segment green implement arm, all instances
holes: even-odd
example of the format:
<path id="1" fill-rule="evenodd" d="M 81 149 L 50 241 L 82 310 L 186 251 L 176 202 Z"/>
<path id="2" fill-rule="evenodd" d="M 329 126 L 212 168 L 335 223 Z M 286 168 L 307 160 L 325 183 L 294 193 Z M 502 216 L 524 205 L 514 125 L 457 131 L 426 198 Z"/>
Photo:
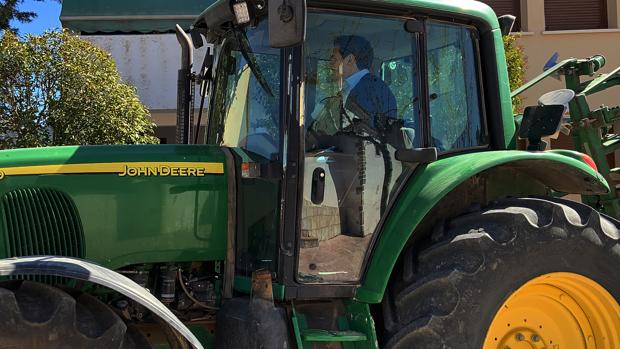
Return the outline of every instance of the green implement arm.
<path id="1" fill-rule="evenodd" d="M 620 203 L 619 192 L 616 188 L 616 184 L 620 183 L 620 167 L 610 166 L 608 156 L 620 148 L 620 135 L 613 133 L 613 124 L 620 119 L 620 106 L 609 107 L 604 105 L 592 110 L 589 105 L 586 97 L 606 90 L 620 84 L 620 67 L 607 74 L 602 74 L 590 80 L 582 81 L 582 77 L 592 76 L 606 64 L 603 56 L 599 55 L 584 59 L 577 59 L 573 58 L 562 61 L 511 93 L 511 97 L 515 97 L 552 75 L 557 74 L 564 77 L 566 88 L 575 92 L 575 98 L 569 103 L 570 117 L 570 127 L 575 146 L 575 150 L 586 153 L 591 156 L 597 166 L 598 170 L 608 181 L 611 189 L 609 193 L 596 195 L 582 195 L 582 201 L 598 209 L 602 212 L 618 218 L 620 217 Z"/>

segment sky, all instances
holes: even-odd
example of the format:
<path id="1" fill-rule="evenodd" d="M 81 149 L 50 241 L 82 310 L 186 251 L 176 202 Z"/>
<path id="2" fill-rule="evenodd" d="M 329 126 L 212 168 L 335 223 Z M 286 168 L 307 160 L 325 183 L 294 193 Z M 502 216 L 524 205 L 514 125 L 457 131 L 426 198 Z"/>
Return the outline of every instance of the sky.
<path id="1" fill-rule="evenodd" d="M 11 25 L 19 29 L 19 34 L 24 35 L 29 34 L 38 35 L 48 30 L 58 29 L 61 27 L 59 19 L 61 7 L 59 2 L 52 0 L 47 0 L 40 2 L 32 0 L 25 0 L 18 8 L 22 11 L 31 11 L 36 13 L 39 15 L 29 23 L 21 23 L 17 21 L 12 21 Z"/>

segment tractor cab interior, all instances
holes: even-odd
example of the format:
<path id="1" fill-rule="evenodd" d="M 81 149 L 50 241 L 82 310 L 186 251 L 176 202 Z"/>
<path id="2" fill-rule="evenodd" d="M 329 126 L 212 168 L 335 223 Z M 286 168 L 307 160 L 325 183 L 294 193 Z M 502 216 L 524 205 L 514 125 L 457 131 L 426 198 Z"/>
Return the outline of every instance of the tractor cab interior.
<path id="1" fill-rule="evenodd" d="M 307 36 L 304 47 L 305 70 L 304 109 L 305 141 L 304 180 L 298 277 L 299 281 L 310 283 L 358 281 L 366 252 L 396 188 L 410 169 L 394 158 L 395 151 L 404 147 L 417 148 L 421 146 L 420 63 L 418 33 L 405 31 L 405 19 L 338 13 L 309 12 L 307 20 Z"/>

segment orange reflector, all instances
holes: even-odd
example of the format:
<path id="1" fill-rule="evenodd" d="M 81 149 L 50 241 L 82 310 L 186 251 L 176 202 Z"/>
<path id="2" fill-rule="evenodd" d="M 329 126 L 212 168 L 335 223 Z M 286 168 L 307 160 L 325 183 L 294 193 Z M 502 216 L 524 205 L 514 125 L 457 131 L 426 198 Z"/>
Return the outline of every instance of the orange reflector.
<path id="1" fill-rule="evenodd" d="M 250 164 L 247 162 L 242 162 L 241 165 L 241 174 L 242 178 L 246 178 L 250 177 Z"/>
<path id="2" fill-rule="evenodd" d="M 598 172 L 597 166 L 594 161 L 590 156 L 586 154 L 582 154 L 582 160 L 587 164 L 593 169 L 597 172 Z"/>
<path id="3" fill-rule="evenodd" d="M 256 178 L 260 177 L 260 165 L 259 163 L 251 162 L 242 162 L 241 165 L 241 174 L 242 178 Z"/>

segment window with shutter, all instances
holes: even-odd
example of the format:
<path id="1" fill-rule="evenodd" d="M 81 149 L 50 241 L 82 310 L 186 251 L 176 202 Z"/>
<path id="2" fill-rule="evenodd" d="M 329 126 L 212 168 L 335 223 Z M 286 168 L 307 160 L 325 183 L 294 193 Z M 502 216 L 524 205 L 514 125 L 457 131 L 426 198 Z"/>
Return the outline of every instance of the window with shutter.
<path id="1" fill-rule="evenodd" d="M 517 19 L 513 28 L 513 31 L 521 31 L 521 21 L 520 4 L 520 0 L 478 0 L 488 5 L 496 12 L 497 16 L 507 15 L 505 14 L 513 15 L 517 17 Z"/>
<path id="2" fill-rule="evenodd" d="M 547 31 L 566 30 L 599 29 L 607 28 L 607 17 L 606 0 L 544 0 L 545 20 L 545 26 Z"/>

